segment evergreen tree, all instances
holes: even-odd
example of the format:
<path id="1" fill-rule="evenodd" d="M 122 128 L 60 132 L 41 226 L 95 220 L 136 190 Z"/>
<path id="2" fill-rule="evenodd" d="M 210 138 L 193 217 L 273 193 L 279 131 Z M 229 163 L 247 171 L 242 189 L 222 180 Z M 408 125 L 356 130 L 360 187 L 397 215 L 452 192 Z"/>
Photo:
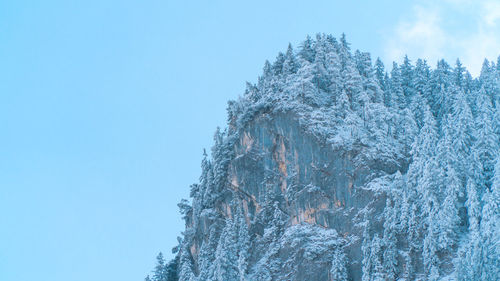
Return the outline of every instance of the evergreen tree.
<path id="1" fill-rule="evenodd" d="M 289 44 L 288 47 L 287 51 L 285 55 L 285 59 L 283 65 L 283 73 L 286 74 L 292 74 L 296 73 L 299 67 L 299 64 L 294 53 L 293 48 L 291 44 Z"/>
<path id="2" fill-rule="evenodd" d="M 443 175 L 439 171 L 439 165 L 436 159 L 436 144 L 438 139 L 435 119 L 427 106 L 424 113 L 424 124 L 412 145 L 412 162 L 409 167 L 407 175 L 407 187 L 405 191 L 405 208 L 408 213 L 403 215 L 407 220 L 406 224 L 408 228 L 409 259 L 407 263 L 408 276 L 413 277 L 420 262 L 418 256 L 423 255 L 424 264 L 427 273 L 435 269 L 436 262 L 433 256 L 437 248 L 436 243 L 437 227 L 434 223 L 434 219 L 436 219 L 439 206 L 436 196 L 437 188 L 439 185 L 439 177 Z M 421 246 L 421 241 L 423 233 L 425 233 L 424 247 Z"/>
<path id="3" fill-rule="evenodd" d="M 467 199 L 466 203 L 469 221 L 469 228 L 470 232 L 478 231 L 481 215 L 481 208 L 478 193 L 478 189 L 473 180 L 469 180 L 467 184 Z"/>
<path id="4" fill-rule="evenodd" d="M 375 62 L 375 76 L 379 84 L 381 89 L 384 91 L 386 91 L 385 71 L 384 65 L 380 59 L 381 58 L 377 58 L 377 59 Z"/>
<path id="5" fill-rule="evenodd" d="M 313 41 L 309 35 L 305 38 L 307 39 L 302 43 L 299 53 L 299 54 L 301 57 L 303 59 L 311 63 L 314 61 L 314 56 L 315 56 L 313 48 Z"/>
<path id="6" fill-rule="evenodd" d="M 464 84 L 464 77 L 465 69 L 459 59 L 457 59 L 456 62 L 455 67 L 453 71 L 454 81 L 455 85 L 461 88 L 463 88 Z"/>
<path id="7" fill-rule="evenodd" d="M 346 257 L 344 253 L 341 248 L 337 248 L 334 252 L 332 260 L 332 263 L 330 272 L 331 280 L 342 281 L 347 281 L 348 279 L 347 271 L 346 266 Z"/>
<path id="8" fill-rule="evenodd" d="M 194 281 L 195 279 L 195 275 L 193 271 L 193 264 L 191 254 L 189 250 L 187 241 L 186 238 L 183 242 L 183 246 L 180 252 L 180 257 L 179 262 L 180 266 L 179 275 L 179 280 Z"/>
<path id="9" fill-rule="evenodd" d="M 491 103 L 483 88 L 478 94 L 477 104 L 478 103 L 477 115 L 475 121 L 475 131 L 476 141 L 473 147 L 474 152 L 477 156 L 477 160 L 480 161 L 482 168 L 478 178 L 475 178 L 477 184 L 481 190 L 481 192 L 490 187 L 493 174 L 494 162 L 500 148 L 498 136 L 494 132 L 494 128 L 492 122 L 493 118 L 492 107 Z"/>
<path id="10" fill-rule="evenodd" d="M 272 69 L 273 73 L 274 76 L 278 76 L 282 74 L 283 72 L 284 63 L 286 58 L 285 56 L 286 55 L 281 52 L 279 52 L 277 57 L 276 58 L 276 59 L 272 65 Z"/>
<path id="11" fill-rule="evenodd" d="M 438 243 L 439 249 L 447 251 L 451 251 L 452 247 L 456 245 L 458 239 L 457 235 L 460 223 L 459 210 L 459 195 L 461 191 L 461 182 L 453 167 L 449 165 L 447 168 L 445 181 L 446 183 L 445 192 L 445 197 L 439 212 L 439 227 L 438 234 L 439 232 Z"/>
<path id="12" fill-rule="evenodd" d="M 411 155 L 413 161 L 409 168 L 408 175 L 409 184 L 415 188 L 417 188 L 420 184 L 420 179 L 424 172 L 424 168 L 428 160 L 434 157 L 437 151 L 435 151 L 438 138 L 436 124 L 434 117 L 430 111 L 429 107 L 426 107 L 424 114 L 424 124 L 419 133 L 412 145 Z"/>
<path id="13" fill-rule="evenodd" d="M 335 47 L 332 43 L 328 43 L 327 50 L 325 57 L 325 69 L 327 74 L 328 84 L 328 90 L 335 101 L 338 94 L 342 91 L 341 74 L 341 69 L 340 60 L 338 55 L 335 49 Z"/>
<path id="14" fill-rule="evenodd" d="M 298 89 L 298 96 L 304 104 L 306 104 L 312 107 L 318 107 L 322 105 L 322 101 L 320 98 L 319 90 L 317 87 L 317 79 L 315 71 L 316 71 L 314 63 L 310 63 L 306 61 L 303 61 L 301 66 L 297 73 L 297 74 L 301 79 L 295 82 L 294 88 Z"/>
<path id="15" fill-rule="evenodd" d="M 423 126 L 424 118 L 424 110 L 427 105 L 427 101 L 424 97 L 428 96 L 429 88 L 428 84 L 430 73 L 429 68 L 425 61 L 420 59 L 417 60 L 413 75 L 413 80 L 414 92 L 413 96 L 410 100 L 410 106 L 409 106 L 415 117 L 416 123 L 419 129 Z"/>
<path id="16" fill-rule="evenodd" d="M 390 85 L 390 87 L 391 105 L 396 108 L 402 109 L 406 107 L 406 100 L 402 83 L 403 83 L 399 66 L 395 63 L 393 63 L 393 68 L 391 72 Z"/>
<path id="17" fill-rule="evenodd" d="M 424 269 L 427 276 L 429 276 L 429 280 L 437 280 L 439 277 L 439 262 L 437 254 L 438 248 L 438 239 L 440 232 L 440 219 L 439 215 L 440 207 L 437 194 L 439 193 L 440 181 L 443 176 L 442 172 L 438 163 L 434 156 L 424 165 L 424 169 L 421 182 L 419 188 L 423 198 L 423 205 L 422 212 L 424 217 L 423 226 L 425 233 L 422 252 Z"/>
<path id="18" fill-rule="evenodd" d="M 404 96 L 405 108 L 408 104 L 410 100 L 411 101 L 415 93 L 414 80 L 415 82 L 414 75 L 414 69 L 407 55 L 405 55 L 403 63 L 400 68 L 401 80 L 401 85 L 403 92 Z"/>
<path id="19" fill-rule="evenodd" d="M 491 188 L 491 191 L 487 190 L 484 194 L 482 200 L 483 204 L 480 227 L 483 246 L 482 262 L 484 265 L 481 275 L 481 280 L 494 280 L 500 278 L 500 262 L 499 258 L 500 256 L 500 156 L 497 156 L 495 171 Z"/>
<path id="20" fill-rule="evenodd" d="M 371 253 L 370 257 L 373 268 L 371 280 L 376 281 L 383 281 L 385 280 L 384 275 L 384 270 L 381 257 L 382 251 L 382 241 L 376 233 L 372 240 L 371 245 Z"/>
<path id="21" fill-rule="evenodd" d="M 461 174 L 461 180 L 464 185 L 465 181 L 465 176 L 468 172 L 467 160 L 470 153 L 470 149 L 472 145 L 473 139 L 472 135 L 473 133 L 474 120 L 469 106 L 466 100 L 465 94 L 463 91 L 459 91 L 455 100 L 453 111 L 450 122 L 445 124 L 447 132 L 449 132 L 449 138 L 451 141 L 452 150 L 448 152 L 448 156 L 454 157 L 455 161 L 452 164 L 459 176 Z"/>
<path id="22" fill-rule="evenodd" d="M 385 277 L 386 280 L 396 280 L 397 274 L 398 261 L 397 260 L 398 256 L 397 243 L 396 235 L 398 226 L 397 225 L 397 215 L 396 211 L 395 204 L 392 200 L 388 198 L 387 201 L 384 213 L 384 232 L 383 236 L 384 248 L 383 256 Z"/>
<path id="23" fill-rule="evenodd" d="M 245 216 L 240 208 L 237 219 L 239 224 L 237 250 L 238 248 L 238 273 L 240 277 L 240 281 L 244 281 L 247 272 L 248 266 L 248 261 L 250 246 L 250 239 L 249 232 L 246 220 L 245 221 Z"/>
<path id="24" fill-rule="evenodd" d="M 479 226 L 480 226 L 481 207 L 480 204 L 476 186 L 473 180 L 468 180 L 467 187 L 467 199 L 466 203 L 467 207 L 469 222 L 469 230 L 467 242 L 463 249 L 460 251 L 459 258 L 460 256 L 457 274 L 458 280 L 481 280 L 481 276 L 483 271 L 483 261 L 482 263 L 483 250 Z"/>
<path id="25" fill-rule="evenodd" d="M 428 104 L 430 105 L 432 113 L 435 117 L 438 124 L 440 124 L 442 117 L 450 112 L 451 104 L 451 95 L 448 89 L 452 80 L 450 79 L 451 73 L 450 66 L 443 60 L 439 60 L 436 69 L 432 73 L 429 83 L 430 90 L 428 93 Z"/>
<path id="26" fill-rule="evenodd" d="M 351 104 L 351 108 L 355 110 L 359 110 L 362 108 L 363 104 L 367 102 L 368 98 L 363 90 L 362 85 L 362 79 L 359 73 L 350 57 L 346 57 L 346 52 L 341 52 L 339 56 L 341 63 L 343 60 L 343 67 L 341 71 L 341 77 L 343 89 L 349 98 Z"/>
<path id="27" fill-rule="evenodd" d="M 232 219 L 226 219 L 226 225 L 223 230 L 217 247 L 214 265 L 215 270 L 213 280 L 225 281 L 226 280 L 239 280 L 238 260 L 237 255 L 237 227 Z"/>
<path id="28" fill-rule="evenodd" d="M 384 105 L 387 107 L 392 107 L 394 102 L 392 97 L 391 90 L 390 77 L 388 73 L 386 72 L 384 76 L 385 85 L 384 90 L 383 101 L 384 99 Z"/>
<path id="29" fill-rule="evenodd" d="M 157 264 L 153 272 L 153 281 L 165 281 L 167 280 L 165 274 L 165 261 L 162 253 L 160 252 L 157 256 Z"/>
<path id="30" fill-rule="evenodd" d="M 209 230 L 208 236 L 202 243 L 198 257 L 198 264 L 200 271 L 198 276 L 198 280 L 209 280 L 214 274 L 214 263 L 216 251 L 220 238 L 222 225 L 219 222 L 221 221 L 220 214 L 215 212 L 213 209 L 210 209 L 203 212 L 205 220 L 215 222 L 210 225 Z"/>
<path id="31" fill-rule="evenodd" d="M 169 262 L 170 263 L 165 264 L 164 277 L 166 281 L 177 281 L 178 279 L 178 268 L 179 258 L 177 255 L 176 258 L 175 258 Z"/>
<path id="32" fill-rule="evenodd" d="M 497 135 L 497 139 L 498 137 L 500 140 L 500 95 L 496 103 L 495 104 L 495 110 L 493 114 L 493 120 L 494 130 Z M 500 76 L 500 72 L 499 70 L 499 74 Z"/>
<path id="33" fill-rule="evenodd" d="M 373 269 L 373 265 L 371 257 L 372 253 L 370 233 L 369 228 L 370 230 L 369 224 L 366 213 L 365 214 L 365 219 L 364 217 L 365 225 L 362 240 L 363 238 L 361 250 L 362 252 L 362 281 L 370 281 L 371 279 Z"/>
<path id="34" fill-rule="evenodd" d="M 483 63 L 479 80 L 485 92 L 489 98 L 490 102 L 494 103 L 500 92 L 500 80 L 495 68 L 495 66 L 493 62 L 490 63 L 486 58 Z"/>

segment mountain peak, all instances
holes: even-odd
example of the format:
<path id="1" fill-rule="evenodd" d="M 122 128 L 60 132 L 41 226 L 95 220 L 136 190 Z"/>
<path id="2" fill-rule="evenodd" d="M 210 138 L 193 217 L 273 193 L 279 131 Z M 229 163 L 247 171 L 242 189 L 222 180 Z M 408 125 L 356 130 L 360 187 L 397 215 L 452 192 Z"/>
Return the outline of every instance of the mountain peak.
<path id="1" fill-rule="evenodd" d="M 500 73 L 494 63 L 488 64 L 479 79 L 473 79 L 459 63 L 454 69 L 442 60 L 433 70 L 421 59 L 414 66 L 407 57 L 402 65 L 394 64 L 389 75 L 379 59 L 373 64 L 369 53 L 351 50 L 343 34 L 338 42 L 332 35 L 317 34 L 316 39 L 307 37 L 296 52 L 291 46 L 272 63 L 267 61 L 256 85 L 248 83 L 244 95 L 228 103 L 228 129 L 216 132 L 211 159 L 203 159 L 201 181 L 191 187 L 192 202 L 180 204 L 186 223 L 186 229 L 180 242 L 176 259 L 170 263 L 169 275 L 182 280 L 399 280 L 454 278 L 469 280 L 494 280 L 498 277 L 499 233 L 493 226 L 498 224 L 499 212 L 500 167 L 498 158 L 500 131 Z"/>

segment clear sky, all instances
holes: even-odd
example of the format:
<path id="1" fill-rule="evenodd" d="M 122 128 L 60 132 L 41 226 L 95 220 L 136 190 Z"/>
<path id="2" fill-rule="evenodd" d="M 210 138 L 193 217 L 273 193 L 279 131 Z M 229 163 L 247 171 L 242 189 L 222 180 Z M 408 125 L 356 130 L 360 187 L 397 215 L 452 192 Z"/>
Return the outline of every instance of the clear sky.
<path id="1" fill-rule="evenodd" d="M 210 148 L 216 126 L 224 126 L 226 102 L 243 93 L 246 80 L 255 82 L 266 59 L 272 59 L 291 42 L 295 47 L 307 34 L 330 33 L 337 37 L 344 31 L 352 46 L 381 57 L 388 64 L 408 53 L 411 59 L 424 56 L 433 66 L 438 58 L 444 57 L 453 63 L 458 55 L 476 75 L 484 58 L 496 59 L 500 49 L 500 5 L 498 1 L 443 0 L 439 1 L 244 1 L 131 1 L 49 1 L 18 1 L 0 1 L 0 281 L 141 281 L 153 267 L 157 251 L 163 251 L 168 258 L 172 257 L 170 251 L 183 227 L 176 204 L 188 195 L 189 185 L 198 180 L 203 148 Z"/>

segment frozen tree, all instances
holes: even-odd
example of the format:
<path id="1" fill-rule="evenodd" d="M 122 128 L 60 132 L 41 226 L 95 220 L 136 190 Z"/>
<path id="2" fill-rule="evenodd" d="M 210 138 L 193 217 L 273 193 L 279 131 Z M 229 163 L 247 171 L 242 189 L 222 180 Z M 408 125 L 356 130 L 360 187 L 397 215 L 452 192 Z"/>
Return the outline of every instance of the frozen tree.
<path id="1" fill-rule="evenodd" d="M 191 254 L 190 255 L 189 249 L 186 242 L 184 242 L 184 246 L 182 250 L 180 252 L 180 259 L 179 261 L 180 265 L 179 276 L 179 280 L 184 280 L 188 281 L 195 280 L 195 275 L 193 271 L 193 266 Z"/>
<path id="2" fill-rule="evenodd" d="M 157 257 L 157 264 L 153 272 L 153 275 L 152 280 L 155 281 L 166 281 L 165 266 L 165 261 L 162 253 L 160 252 Z"/>
<path id="3" fill-rule="evenodd" d="M 365 223 L 362 240 L 363 238 L 361 250 L 362 252 L 362 280 L 365 281 L 370 281 L 372 273 L 373 267 L 372 259 L 371 258 L 372 254 L 371 241 L 369 230 L 369 222 L 367 219 L 366 213 L 364 219 Z"/>
<path id="4" fill-rule="evenodd" d="M 314 56 L 315 56 L 313 48 L 313 41 L 311 37 L 309 36 L 307 36 L 306 40 L 302 43 L 299 53 L 299 54 L 301 57 L 302 58 L 310 63 L 314 61 Z"/>
<path id="5" fill-rule="evenodd" d="M 472 148 L 477 157 L 475 160 L 479 161 L 482 167 L 482 169 L 475 179 L 477 185 L 481 188 L 481 192 L 486 188 L 490 187 L 493 174 L 494 160 L 497 155 L 500 148 L 498 136 L 494 133 L 492 105 L 490 99 L 486 94 L 484 88 L 481 88 L 477 98 L 477 115 L 475 121 L 475 136 L 476 140 Z"/>
<path id="6" fill-rule="evenodd" d="M 375 62 L 375 77 L 377 80 L 379 84 L 381 89 L 384 91 L 386 91 L 385 69 L 383 62 L 379 59 L 381 58 L 377 58 L 377 59 Z"/>
<path id="7" fill-rule="evenodd" d="M 496 70 L 493 62 L 490 63 L 486 58 L 483 63 L 479 79 L 484 89 L 484 93 L 489 97 L 491 103 L 493 103 L 498 96 L 498 94 L 500 91 L 500 80 Z"/>
<path id="8" fill-rule="evenodd" d="M 449 157 L 453 157 L 454 159 L 453 163 L 451 163 L 457 172 L 463 184 L 465 184 L 465 177 L 468 173 L 469 168 L 467 165 L 469 155 L 473 140 L 473 135 L 474 120 L 469 106 L 463 91 L 458 91 L 453 108 L 451 118 L 448 123 L 445 123 L 445 136 L 450 142 L 451 150 L 447 153 Z"/>
<path id="9" fill-rule="evenodd" d="M 397 212 L 395 204 L 392 200 L 388 198 L 384 212 L 384 229 L 383 238 L 384 250 L 383 255 L 385 278 L 387 280 L 395 280 L 397 275 L 398 259 L 397 240 L 396 236 L 398 228 L 397 216 Z"/>
<path id="10" fill-rule="evenodd" d="M 288 74 L 288 75 L 296 73 L 299 67 L 299 64 L 295 55 L 293 48 L 291 44 L 289 44 L 288 47 L 287 51 L 285 55 L 285 59 L 283 63 L 283 68 L 282 72 L 286 75 Z"/>
<path id="11" fill-rule="evenodd" d="M 436 118 L 438 125 L 441 121 L 442 117 L 449 113 L 451 106 L 451 95 L 449 91 L 450 84 L 452 80 L 450 77 L 451 75 L 451 71 L 450 66 L 443 60 L 438 61 L 436 69 L 432 73 L 429 82 L 429 90 L 427 98 L 433 114 Z"/>
<path id="12" fill-rule="evenodd" d="M 422 252 L 424 269 L 430 280 L 437 280 L 439 276 L 439 262 L 437 254 L 438 250 L 438 239 L 440 232 L 440 216 L 439 218 L 440 205 L 438 199 L 438 194 L 441 180 L 443 175 L 438 163 L 434 156 L 425 164 L 421 182 L 420 183 L 419 188 L 423 198 L 422 214 L 424 217 L 423 226 L 425 233 Z"/>
<path id="13" fill-rule="evenodd" d="M 404 93 L 402 77 L 401 76 L 401 71 L 398 65 L 397 65 L 394 61 L 393 66 L 391 73 L 390 82 L 390 92 L 391 106 L 401 109 L 405 108 L 406 104 L 406 98 Z"/>
<path id="14" fill-rule="evenodd" d="M 240 210 L 236 219 L 239 224 L 238 229 L 238 240 L 237 244 L 238 254 L 238 263 L 237 265 L 238 269 L 238 273 L 241 281 L 247 280 L 245 278 L 248 268 L 248 260 L 250 248 L 250 239 L 249 232 L 245 216 L 240 207 Z"/>
<path id="15" fill-rule="evenodd" d="M 345 281 L 349 280 L 348 279 L 347 271 L 346 266 L 346 257 L 342 249 L 341 248 L 337 248 L 334 252 L 332 260 L 332 263 L 330 271 L 331 277 L 332 280 Z"/>
<path id="16" fill-rule="evenodd" d="M 385 280 L 384 275 L 384 270 L 381 257 L 382 253 L 382 241 L 379 237 L 376 233 L 372 240 L 370 247 L 371 247 L 370 256 L 371 261 L 372 265 L 371 280 L 376 281 L 381 281 Z"/>
<path id="17" fill-rule="evenodd" d="M 175 258 L 166 264 L 165 263 L 165 268 L 164 272 L 166 280 L 167 281 L 177 281 L 178 279 L 178 269 L 179 257 L 177 257 Z"/>
<path id="18" fill-rule="evenodd" d="M 408 104 L 412 99 L 415 94 L 415 88 L 414 81 L 417 79 L 414 79 L 414 67 L 411 63 L 407 55 L 404 58 L 403 64 L 401 64 L 400 69 L 401 81 L 401 85 L 403 92 L 404 96 L 405 108 Z"/>
<path id="19" fill-rule="evenodd" d="M 483 269 L 480 276 L 482 280 L 497 280 L 500 276 L 500 259 L 499 261 L 500 253 L 500 157 L 497 156 L 494 176 L 491 187 L 491 190 L 486 190 L 482 198 L 483 204 L 480 227 L 483 246 L 483 251 L 481 261 L 483 264 Z"/>
<path id="20" fill-rule="evenodd" d="M 213 280 L 217 280 L 221 281 L 226 280 L 239 280 L 238 260 L 237 253 L 237 228 L 233 219 L 226 219 L 226 225 L 223 230 L 217 247 L 216 252 L 214 264 L 215 271 L 214 272 Z"/>
<path id="21" fill-rule="evenodd" d="M 483 270 L 483 264 L 482 260 L 483 252 L 483 247 L 481 241 L 480 226 L 481 212 L 481 208 L 476 185 L 473 180 L 469 179 L 467 183 L 467 199 L 466 203 L 469 223 L 469 230 L 467 242 L 462 248 L 459 254 L 459 263 L 457 273 L 458 280 L 481 280 L 481 274 Z"/>
<path id="22" fill-rule="evenodd" d="M 455 67 L 453 70 L 454 81 L 453 82 L 459 87 L 463 87 L 464 83 L 464 74 L 466 70 L 463 66 L 459 59 L 457 58 L 456 62 Z"/>
<path id="23" fill-rule="evenodd" d="M 438 240 L 438 247 L 442 250 L 451 250 L 454 245 L 456 245 L 458 239 L 457 234 L 459 230 L 460 221 L 459 212 L 459 197 L 461 190 L 461 183 L 459 178 L 453 167 L 449 166 L 448 165 L 445 177 L 445 197 L 438 214 L 439 229 L 438 230 L 439 235 Z"/>
<path id="24" fill-rule="evenodd" d="M 423 125 L 424 115 L 424 111 L 428 103 L 426 99 L 429 95 L 430 90 L 429 87 L 429 82 L 430 72 L 429 67 L 425 61 L 418 59 L 415 66 L 413 74 L 413 83 L 415 93 L 414 94 L 410 101 L 410 107 L 415 116 L 416 123 L 420 129 Z"/>

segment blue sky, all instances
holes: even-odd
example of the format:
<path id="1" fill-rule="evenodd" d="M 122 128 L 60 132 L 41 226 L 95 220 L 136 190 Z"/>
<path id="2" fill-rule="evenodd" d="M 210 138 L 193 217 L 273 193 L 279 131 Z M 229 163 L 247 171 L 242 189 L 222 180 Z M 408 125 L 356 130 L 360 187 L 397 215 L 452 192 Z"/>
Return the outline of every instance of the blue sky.
<path id="1" fill-rule="evenodd" d="M 325 1 L 251 1 L 244 3 L 227 1 L 0 1 L 0 281 L 62 281 L 141 280 L 153 268 L 156 252 L 162 251 L 170 258 L 170 251 L 183 227 L 176 204 L 188 195 L 189 186 L 198 179 L 203 148 L 210 148 L 216 126 L 224 126 L 226 103 L 244 92 L 245 81 L 255 82 L 266 59 L 272 59 L 291 42 L 295 46 L 308 34 L 323 32 L 338 36 L 344 31 L 352 46 L 381 57 L 388 64 L 408 53 L 411 59 L 425 56 L 434 66 L 436 59 L 443 57 L 453 62 L 458 55 L 476 75 L 484 57 L 496 59 L 500 45 L 500 6 L 497 1 L 444 0 L 440 1 Z"/>

